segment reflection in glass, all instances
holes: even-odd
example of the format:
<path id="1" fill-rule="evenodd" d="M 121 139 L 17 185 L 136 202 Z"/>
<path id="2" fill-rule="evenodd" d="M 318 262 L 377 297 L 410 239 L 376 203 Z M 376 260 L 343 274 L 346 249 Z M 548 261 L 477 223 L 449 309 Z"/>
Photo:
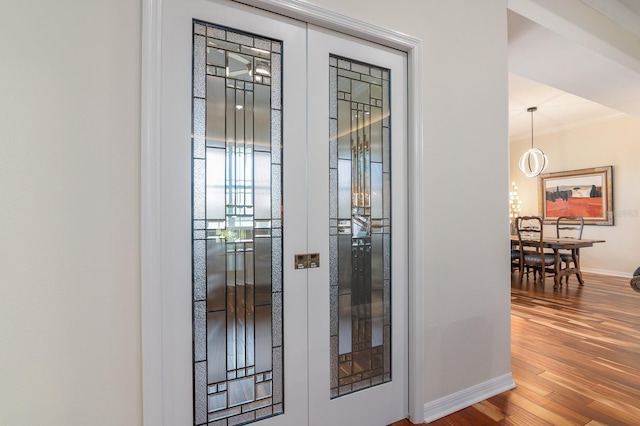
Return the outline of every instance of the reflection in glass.
<path id="1" fill-rule="evenodd" d="M 334 398 L 374 386 L 391 380 L 390 346 L 391 342 L 390 323 L 390 207 L 389 83 L 389 72 L 380 68 L 333 56 L 330 59 L 330 172 L 330 247 L 338 253 L 330 257 L 331 366 L 330 395 Z"/>
<path id="2" fill-rule="evenodd" d="M 280 73 L 281 43 L 194 21 L 193 80 L 193 272 L 194 421 L 195 426 L 244 424 L 283 413 L 282 370 L 282 289 L 281 280 L 282 234 L 281 201 Z"/>

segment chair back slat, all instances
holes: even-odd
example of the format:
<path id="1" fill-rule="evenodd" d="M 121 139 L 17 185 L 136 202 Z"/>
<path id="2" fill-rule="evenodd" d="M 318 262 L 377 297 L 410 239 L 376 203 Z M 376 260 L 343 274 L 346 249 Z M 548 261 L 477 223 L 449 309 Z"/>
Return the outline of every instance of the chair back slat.
<path id="1" fill-rule="evenodd" d="M 543 244 L 543 222 L 541 217 L 537 216 L 524 216 L 516 218 L 516 230 L 520 246 L 522 247 L 522 240 L 538 240 L 540 249 L 542 252 Z"/>
<path id="2" fill-rule="evenodd" d="M 580 216 L 559 216 L 556 221 L 556 236 L 559 238 L 570 238 L 581 239 L 583 231 L 584 223 L 584 218 Z"/>

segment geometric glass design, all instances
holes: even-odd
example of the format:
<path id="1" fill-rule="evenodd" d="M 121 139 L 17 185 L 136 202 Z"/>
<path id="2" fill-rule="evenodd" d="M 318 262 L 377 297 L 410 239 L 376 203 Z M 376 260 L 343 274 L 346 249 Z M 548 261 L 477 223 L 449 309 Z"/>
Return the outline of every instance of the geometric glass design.
<path id="1" fill-rule="evenodd" d="M 389 70 L 334 56 L 330 56 L 330 162 L 330 260 L 330 397 L 334 398 L 374 386 L 391 380 L 391 332 L 390 326 L 391 262 L 391 231 Z"/>
<path id="2" fill-rule="evenodd" d="M 282 236 L 281 58 L 282 42 L 252 35 L 194 20 L 193 24 L 192 151 L 192 208 L 194 425 L 229 426 L 248 423 L 283 413 Z"/>

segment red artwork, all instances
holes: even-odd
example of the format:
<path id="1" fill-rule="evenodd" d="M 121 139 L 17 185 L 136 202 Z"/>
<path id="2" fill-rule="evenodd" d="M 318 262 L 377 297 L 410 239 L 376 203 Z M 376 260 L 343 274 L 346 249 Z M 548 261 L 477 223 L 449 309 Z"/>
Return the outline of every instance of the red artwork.
<path id="1" fill-rule="evenodd" d="M 546 213 L 548 217 L 571 216 L 596 217 L 602 217 L 602 197 L 586 198 L 577 198 L 571 197 L 565 201 L 561 199 L 554 201 L 546 200 Z"/>
<path id="2" fill-rule="evenodd" d="M 540 212 L 546 223 L 551 223 L 561 216 L 583 216 L 585 224 L 608 225 L 613 225 L 612 180 L 612 166 L 553 173 L 540 175 L 539 187 L 540 197 Z"/>

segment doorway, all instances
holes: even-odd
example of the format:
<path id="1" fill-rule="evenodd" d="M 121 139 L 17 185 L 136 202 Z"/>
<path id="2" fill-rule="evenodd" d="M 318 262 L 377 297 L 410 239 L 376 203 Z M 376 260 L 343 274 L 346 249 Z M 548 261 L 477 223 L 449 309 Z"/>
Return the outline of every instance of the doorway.
<path id="1" fill-rule="evenodd" d="M 195 112 L 188 122 L 193 141 L 193 185 L 192 235 L 193 265 L 192 313 L 193 317 L 193 400 L 171 400 L 171 416 L 195 411 L 196 423 L 235 424 L 248 421 L 262 409 L 261 424 L 323 424 L 328 412 L 336 414 L 335 424 L 354 422 L 390 422 L 406 416 L 408 395 L 407 374 L 407 292 L 406 54 L 256 10 L 244 9 L 225 2 L 194 2 L 192 40 L 204 37 L 205 62 L 204 92 L 225 93 L 224 139 L 210 133 L 209 123 L 220 119 L 219 109 L 206 97 L 194 95 L 188 112 Z M 163 142 L 163 179 L 173 185 L 162 194 L 169 212 L 184 218 L 184 168 L 184 146 L 185 124 L 180 91 L 192 81 L 179 60 L 187 55 L 172 49 L 184 44 L 184 22 L 164 24 L 175 37 L 166 37 L 163 95 L 164 101 Z M 173 344 L 185 341 L 184 286 L 169 288 L 163 314 L 175 315 L 177 322 L 163 325 L 166 365 L 176 365 L 168 375 L 184 391 L 185 380 L 177 376 L 190 352 Z M 337 130 L 343 126 L 331 112 L 333 103 L 354 107 L 338 114 L 357 124 L 349 132 L 357 153 L 350 162 L 342 153 Z M 168 244 L 165 268 L 181 283 L 190 266 L 173 244 Z M 346 275 L 362 284 L 362 272 L 370 276 L 372 269 L 380 273 L 364 296 L 342 289 L 340 277 Z M 166 217 L 172 224 L 165 236 L 182 245 L 184 224 L 176 218 Z M 215 362 L 227 364 L 226 377 L 210 380 L 209 350 Z M 315 267 L 297 270 L 296 255 L 320 254 Z M 269 369 L 256 366 L 255 350 L 271 354 Z M 210 336 L 221 332 L 236 338 L 223 349 Z M 226 52 L 224 67 L 208 55 L 217 56 L 227 42 L 239 45 Z M 257 288 L 268 280 L 272 299 L 255 304 L 255 298 L 265 296 Z M 216 274 L 224 276 L 226 296 L 216 299 Z M 340 269 L 361 259 L 354 273 Z M 221 309 L 214 304 L 231 298 L 235 301 Z M 246 127 L 268 122 L 268 131 Z M 216 190 L 225 202 L 215 205 Z M 282 107 L 276 106 L 279 90 L 282 96 Z M 363 104 L 364 91 L 373 103 Z M 335 95 L 328 87 L 331 79 L 335 84 Z M 264 81 L 272 85 L 265 97 Z M 255 272 L 269 263 L 270 271 Z M 194 68 L 193 85 L 200 81 Z M 238 314 L 240 305 L 245 309 L 240 321 Z M 242 51 L 244 47 L 257 49 L 254 53 Z M 279 71 L 283 77 L 279 83 L 274 77 Z M 389 394 L 396 395 L 398 403 L 392 403 Z M 269 318 L 269 328 L 259 318 Z M 261 404 L 271 398 L 271 408 Z M 182 7 L 178 15 L 189 16 Z M 235 284 L 228 282 L 232 270 Z M 264 182 L 272 186 L 264 193 Z M 195 116 L 203 113 L 204 123 Z M 259 118 L 246 121 L 249 114 Z"/>

